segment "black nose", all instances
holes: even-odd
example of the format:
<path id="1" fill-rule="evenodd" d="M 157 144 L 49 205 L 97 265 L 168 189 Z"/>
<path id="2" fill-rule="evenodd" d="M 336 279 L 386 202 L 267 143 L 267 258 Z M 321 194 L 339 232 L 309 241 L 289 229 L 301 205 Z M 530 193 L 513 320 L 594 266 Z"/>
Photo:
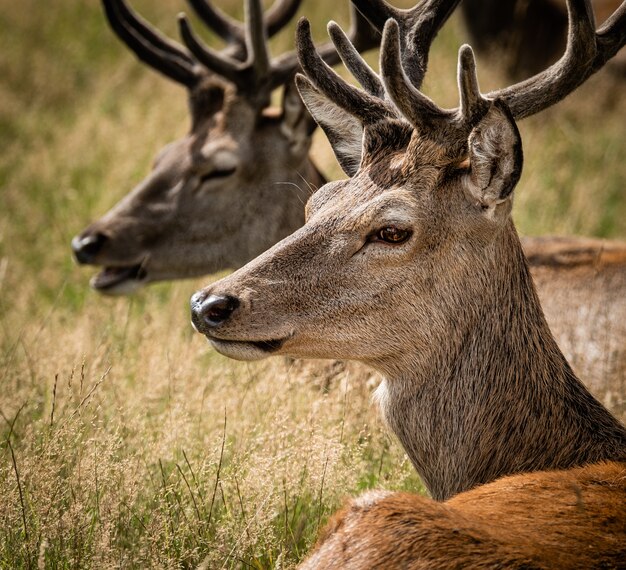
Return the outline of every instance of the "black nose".
<path id="1" fill-rule="evenodd" d="M 192 296 L 190 303 L 191 305 L 192 321 L 195 326 L 200 332 L 204 332 L 221 324 L 227 320 L 240 304 L 238 299 L 229 295 L 224 296 L 212 295 L 207 296 L 201 291 Z"/>
<path id="2" fill-rule="evenodd" d="M 78 236 L 74 237 L 71 244 L 76 260 L 82 264 L 88 264 L 93 262 L 107 240 L 107 237 L 103 234 L 98 232 L 98 233 L 82 236 Z"/>

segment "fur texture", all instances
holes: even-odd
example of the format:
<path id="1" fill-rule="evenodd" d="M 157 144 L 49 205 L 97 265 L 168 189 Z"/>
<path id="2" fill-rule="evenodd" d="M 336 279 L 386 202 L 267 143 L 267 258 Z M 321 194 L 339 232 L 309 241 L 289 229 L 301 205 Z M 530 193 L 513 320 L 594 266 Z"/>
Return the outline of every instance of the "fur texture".
<path id="1" fill-rule="evenodd" d="M 507 477 L 462 494 L 444 503 L 436 503 L 426 498 L 406 493 L 371 492 L 351 502 L 333 517 L 321 535 L 314 552 L 299 568 L 305 570 L 340 568 L 347 570 L 378 568 L 389 570 L 434 570 L 507 568 L 519 570 L 540 569 L 623 568 L 626 555 L 624 532 L 626 525 L 626 508 L 616 509 L 626 494 L 626 464 L 610 463 L 563 472 L 551 471 L 537 473 L 531 478 L 521 475 Z"/>

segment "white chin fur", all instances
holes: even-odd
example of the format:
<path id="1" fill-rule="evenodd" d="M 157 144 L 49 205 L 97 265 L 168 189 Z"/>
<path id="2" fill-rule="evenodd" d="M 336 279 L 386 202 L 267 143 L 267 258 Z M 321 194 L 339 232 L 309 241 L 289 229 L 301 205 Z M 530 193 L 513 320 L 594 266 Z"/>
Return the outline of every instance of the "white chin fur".
<path id="1" fill-rule="evenodd" d="M 236 360 L 247 361 L 260 360 L 269 356 L 271 354 L 251 344 L 243 342 L 232 342 L 213 339 L 209 339 L 210 343 L 216 351 L 223 355 Z"/>
<path id="2" fill-rule="evenodd" d="M 95 277 L 91 282 L 92 287 L 99 293 L 105 295 L 116 296 L 129 295 L 134 293 L 143 287 L 147 282 L 135 279 L 128 279 L 120 282 L 110 287 L 102 288 L 94 286 Z"/>

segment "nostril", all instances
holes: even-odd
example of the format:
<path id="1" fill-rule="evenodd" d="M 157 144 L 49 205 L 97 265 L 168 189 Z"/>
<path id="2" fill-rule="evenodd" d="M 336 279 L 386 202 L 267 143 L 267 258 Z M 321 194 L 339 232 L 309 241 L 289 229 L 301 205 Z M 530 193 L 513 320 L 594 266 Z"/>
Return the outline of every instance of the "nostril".
<path id="1" fill-rule="evenodd" d="M 98 253 L 100 252 L 108 237 L 99 232 L 98 233 L 82 236 L 75 237 L 72 241 L 72 248 L 75 256 L 78 262 L 85 264 L 93 262 Z"/>
<path id="2" fill-rule="evenodd" d="M 221 296 L 211 295 L 203 301 L 198 308 L 202 321 L 206 324 L 213 327 L 218 325 L 227 320 L 240 304 L 237 298 L 230 296 Z"/>
<path id="3" fill-rule="evenodd" d="M 193 294 L 190 300 L 190 303 L 192 310 L 195 310 L 201 306 L 202 302 L 206 299 L 207 295 L 207 294 L 202 290 Z"/>

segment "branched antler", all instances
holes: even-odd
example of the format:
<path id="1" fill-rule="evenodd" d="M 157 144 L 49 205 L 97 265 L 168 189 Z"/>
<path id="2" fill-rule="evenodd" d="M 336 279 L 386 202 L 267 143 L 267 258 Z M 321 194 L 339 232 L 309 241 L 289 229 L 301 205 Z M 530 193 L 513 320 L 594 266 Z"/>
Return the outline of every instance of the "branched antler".
<path id="1" fill-rule="evenodd" d="M 592 6 L 589 0 L 567 0 L 569 28 L 567 46 L 564 54 L 560 60 L 542 72 L 526 80 L 511 86 L 488 93 L 486 97 L 492 99 L 499 98 L 505 101 L 516 119 L 525 118 L 553 105 L 567 96 L 603 66 L 626 42 L 626 2 L 623 3 L 596 33 Z"/>
<path id="2" fill-rule="evenodd" d="M 401 51 L 405 65 L 406 76 L 417 89 L 421 87 L 427 68 L 430 47 L 438 32 L 448 19 L 458 4 L 460 0 L 424 0 L 411 9 L 401 9 L 393 7 L 383 0 L 351 0 L 356 7 L 381 34 L 388 19 L 393 19 L 398 23 Z"/>
<path id="3" fill-rule="evenodd" d="M 394 110 L 387 107 L 378 96 L 364 92 L 344 81 L 323 59 L 315 50 L 308 20 L 303 18 L 299 21 L 296 33 L 296 46 L 302 69 L 317 90 L 359 119 L 364 124 L 370 124 L 394 116 Z M 335 46 L 344 61 L 354 57 L 354 50 L 347 50 L 347 43 L 341 41 Z M 359 65 L 363 68 L 367 65 L 360 57 Z M 335 37 L 339 37 L 335 32 Z"/>
<path id="4" fill-rule="evenodd" d="M 405 118 L 421 133 L 454 146 L 465 140 L 470 131 L 483 117 L 494 100 L 502 100 L 517 120 L 536 113 L 560 101 L 606 63 L 626 42 L 626 0 L 596 33 L 590 0 L 568 0 L 570 26 L 566 52 L 559 62 L 532 78 L 509 87 L 482 95 L 479 89 L 473 52 L 469 46 L 462 46 L 459 52 L 458 73 L 460 104 L 456 109 L 442 109 L 419 90 L 428 57 L 429 42 L 406 41 L 407 29 L 414 39 L 420 37 L 423 25 L 425 37 L 433 39 L 438 29 L 432 22 L 444 23 L 454 0 L 429 0 L 408 11 L 401 11 L 391 7 L 382 0 L 352 0 L 374 25 L 379 25 L 383 18 L 391 15 L 384 26 L 380 58 L 381 79 L 370 69 L 336 25 L 329 24 L 329 32 L 345 64 L 364 87 L 362 91 L 348 84 L 318 58 L 312 48 L 308 23 L 300 23 L 297 34 L 297 47 L 303 69 L 312 85 L 329 99 L 367 125 L 392 117 Z M 422 17 L 419 12 L 420 7 L 427 7 L 427 13 Z"/>
<path id="5" fill-rule="evenodd" d="M 138 58 L 175 81 L 191 88 L 196 84 L 199 78 L 199 71 L 196 67 L 194 60 L 185 48 L 165 37 L 131 10 L 124 0 L 102 0 L 106 15 L 112 28 L 121 40 L 136 54 Z"/>
<path id="6" fill-rule="evenodd" d="M 112 28 L 140 59 L 161 73 L 192 90 L 209 72 L 218 74 L 234 84 L 253 104 L 261 108 L 269 104 L 272 90 L 290 80 L 300 67 L 295 52 L 290 52 L 273 59 L 268 56 L 267 39 L 282 29 L 299 9 L 302 0 L 277 0 L 264 15 L 261 0 L 245 0 L 245 23 L 238 22 L 213 6 L 209 0 L 188 0 L 189 4 L 209 27 L 228 44 L 221 52 L 208 47 L 196 36 L 184 14 L 179 17 L 179 25 L 185 47 L 167 38 L 135 13 L 129 6 L 126 0 L 102 0 L 106 14 Z M 379 42 L 379 35 L 361 14 L 352 7 L 352 26 L 349 35 L 350 42 L 360 51 L 377 46 Z M 328 42 L 319 48 L 321 56 L 330 63 L 337 63 L 339 58 L 332 43 Z"/>
<path id="7" fill-rule="evenodd" d="M 267 104 L 272 90 L 292 78 L 300 67 L 295 51 L 270 60 L 267 50 L 267 43 L 264 30 L 269 29 L 269 22 L 264 24 L 260 0 L 246 0 L 246 27 L 245 40 L 247 56 L 246 61 L 239 61 L 204 44 L 193 31 L 186 17 L 181 14 L 179 21 L 181 37 L 193 55 L 207 68 L 223 76 L 236 85 L 240 91 L 258 100 L 260 105 Z M 378 45 L 377 35 L 365 18 L 352 8 L 352 26 L 348 37 L 355 50 L 362 51 Z M 313 48 L 325 62 L 333 64 L 340 60 L 333 44 L 329 42 L 317 48 Z M 288 2 L 283 0 L 270 12 L 274 14 L 274 24 L 285 21 L 286 14 L 290 12 Z"/>
<path id="8" fill-rule="evenodd" d="M 244 25 L 224 13 L 215 7 L 207 0 L 186 0 L 203 22 L 219 36 L 227 42 L 237 42 L 244 46 L 246 30 Z M 267 12 L 265 18 L 268 39 L 272 37 L 284 27 L 294 16 L 300 7 L 302 0 L 277 0 Z"/>

